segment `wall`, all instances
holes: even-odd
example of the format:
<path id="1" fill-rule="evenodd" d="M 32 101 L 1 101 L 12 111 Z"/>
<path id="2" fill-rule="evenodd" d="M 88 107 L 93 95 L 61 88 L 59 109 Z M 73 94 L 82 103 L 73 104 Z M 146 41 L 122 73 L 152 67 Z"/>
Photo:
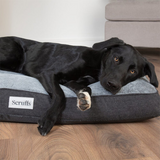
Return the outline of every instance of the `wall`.
<path id="1" fill-rule="evenodd" d="M 8 36 L 13 35 L 36 40 L 41 41 L 48 41 L 78 45 L 84 45 L 91 46 L 95 42 L 104 40 L 105 9 L 105 5 L 110 1 L 108 0 L 0 0 L 0 36 Z"/>

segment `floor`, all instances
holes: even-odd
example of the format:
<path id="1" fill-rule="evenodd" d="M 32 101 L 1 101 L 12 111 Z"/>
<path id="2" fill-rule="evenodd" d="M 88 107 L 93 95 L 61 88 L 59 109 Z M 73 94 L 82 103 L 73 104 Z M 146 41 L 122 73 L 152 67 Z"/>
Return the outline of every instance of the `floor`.
<path id="1" fill-rule="evenodd" d="M 55 126 L 52 130 L 48 136 L 44 137 L 40 136 L 37 130 L 37 124 L 6 123 L 0 122 L 0 160 L 160 160 L 160 116 L 143 122 L 135 123 L 106 124 L 92 125 L 63 125 Z M 160 83 L 160 50 L 144 49 L 139 48 L 143 55 L 155 65 L 157 75 Z M 160 94 L 160 86 L 158 90 Z"/>

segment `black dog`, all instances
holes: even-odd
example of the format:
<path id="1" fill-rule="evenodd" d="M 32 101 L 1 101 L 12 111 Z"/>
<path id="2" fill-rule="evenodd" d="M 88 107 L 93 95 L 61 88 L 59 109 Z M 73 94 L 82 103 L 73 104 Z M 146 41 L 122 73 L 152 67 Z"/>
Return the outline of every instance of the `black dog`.
<path id="1" fill-rule="evenodd" d="M 157 87 L 158 83 L 156 75 L 154 70 L 154 66 L 150 63 L 144 58 L 131 46 L 125 43 L 117 38 L 113 38 L 109 40 L 95 44 L 94 43 L 93 48 L 84 47 L 80 46 L 73 46 L 51 43 L 42 43 L 30 40 L 28 40 L 16 37 L 4 37 L 0 39 L 0 69 L 23 73 L 23 74 L 37 78 L 39 80 L 50 96 L 52 100 L 52 105 L 49 110 L 47 110 L 43 117 L 38 121 L 39 125 L 38 129 L 41 135 L 46 135 L 51 129 L 55 123 L 59 114 L 61 113 L 65 105 L 65 97 L 63 92 L 59 84 L 63 84 L 71 89 L 77 94 L 78 100 L 77 107 L 83 111 L 89 109 L 91 106 L 91 89 L 86 86 L 99 80 L 104 88 L 114 94 L 118 92 L 121 88 L 123 86 L 130 82 L 135 80 L 140 77 L 147 75 L 150 77 L 150 83 Z"/>

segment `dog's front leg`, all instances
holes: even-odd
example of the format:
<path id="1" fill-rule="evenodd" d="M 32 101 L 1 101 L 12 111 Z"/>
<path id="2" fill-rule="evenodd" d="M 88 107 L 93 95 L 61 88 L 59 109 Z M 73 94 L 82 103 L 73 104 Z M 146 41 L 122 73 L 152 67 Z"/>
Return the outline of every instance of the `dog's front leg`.
<path id="1" fill-rule="evenodd" d="M 65 84 L 65 86 L 69 88 L 76 93 L 77 97 L 77 106 L 81 111 L 85 111 L 91 108 L 91 88 L 86 86 L 86 85 L 81 84 L 75 81 L 71 81 Z"/>
<path id="2" fill-rule="evenodd" d="M 46 90 L 50 96 L 52 100 L 51 104 L 51 108 L 48 110 L 46 112 L 38 122 L 39 126 L 38 125 L 38 129 L 40 133 L 40 134 L 44 136 L 47 135 L 54 125 L 56 121 L 58 116 L 62 111 L 64 109 L 65 103 L 65 97 L 63 92 L 58 83 L 58 82 L 53 74 L 43 73 L 42 75 L 41 73 L 39 77 L 37 77 L 40 82 L 41 82 L 43 86 Z"/>

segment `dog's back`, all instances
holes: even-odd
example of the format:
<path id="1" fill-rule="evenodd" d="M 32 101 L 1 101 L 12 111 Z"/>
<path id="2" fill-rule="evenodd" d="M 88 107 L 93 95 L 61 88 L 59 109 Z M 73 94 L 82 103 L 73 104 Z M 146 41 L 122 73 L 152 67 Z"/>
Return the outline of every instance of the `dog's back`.
<path id="1" fill-rule="evenodd" d="M 53 43 L 49 43 L 45 42 L 45 43 L 25 39 L 17 37 L 3 37 L 1 38 L 0 39 L 0 69 L 3 70 L 7 70 L 16 72 L 20 72 L 25 74 L 33 76 L 42 72 L 51 70 L 55 73 L 53 74 L 58 74 L 60 73 L 64 75 L 67 68 L 67 74 L 74 68 L 74 73 L 77 73 L 76 74 L 71 73 L 73 78 L 76 76 L 78 76 L 74 78 L 79 78 L 80 75 L 78 73 L 80 73 L 86 62 L 83 59 L 84 53 L 89 53 L 88 51 L 93 49 L 87 47 L 77 46 L 72 46 L 63 44 Z M 33 71 L 34 69 L 34 75 L 33 73 L 32 75 Z M 32 71 L 31 73 L 31 69 L 32 67 Z"/>

